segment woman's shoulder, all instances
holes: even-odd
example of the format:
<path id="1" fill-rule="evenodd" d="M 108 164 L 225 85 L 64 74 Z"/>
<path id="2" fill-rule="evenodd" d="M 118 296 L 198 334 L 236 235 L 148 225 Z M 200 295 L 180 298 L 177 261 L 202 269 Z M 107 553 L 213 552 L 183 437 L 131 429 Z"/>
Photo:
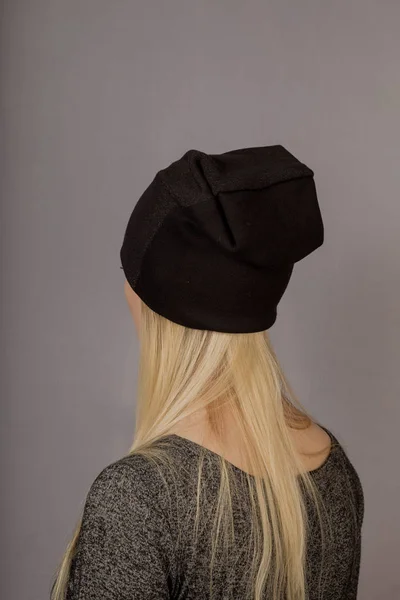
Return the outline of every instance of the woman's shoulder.
<path id="1" fill-rule="evenodd" d="M 331 428 L 318 424 L 328 434 L 331 439 L 330 461 L 328 467 L 324 473 L 326 479 L 333 480 L 335 473 L 340 474 L 343 485 L 342 490 L 346 490 L 353 498 L 357 507 L 360 521 L 362 523 L 364 512 L 364 495 L 362 482 L 353 460 L 350 456 L 347 443 L 342 438 L 339 434 L 333 432 Z"/>
<path id="2" fill-rule="evenodd" d="M 104 466 L 92 480 L 86 497 L 85 508 L 87 512 L 100 511 L 113 511 L 124 510 L 127 506 L 136 508 L 140 506 L 162 511 L 164 502 L 163 488 L 162 484 L 163 480 L 162 475 L 151 460 L 143 454 L 130 454 L 113 461 Z"/>
<path id="3" fill-rule="evenodd" d="M 171 525 L 158 501 L 158 497 L 155 492 L 156 486 L 155 473 L 150 461 L 139 455 L 131 455 L 107 464 L 92 481 L 86 498 L 70 572 L 68 587 L 69 592 L 68 599 L 89 598 L 120 598 L 124 597 L 137 598 L 146 593 L 148 597 L 159 597 L 158 592 L 166 594 L 167 574 L 171 572 L 175 577 L 176 565 L 174 554 L 174 542 Z"/>

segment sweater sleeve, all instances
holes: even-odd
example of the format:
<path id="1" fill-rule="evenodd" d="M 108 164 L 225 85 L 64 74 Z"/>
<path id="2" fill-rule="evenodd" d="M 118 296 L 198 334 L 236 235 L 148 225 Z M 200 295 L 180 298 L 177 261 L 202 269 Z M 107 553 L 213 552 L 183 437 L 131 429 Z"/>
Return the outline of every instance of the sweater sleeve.
<path id="1" fill-rule="evenodd" d="M 67 600 L 166 600 L 170 598 L 174 575 L 174 566 L 173 562 L 174 550 L 168 522 L 156 504 L 148 486 L 148 474 L 136 469 L 130 464 L 117 462 L 106 467 L 97 477 L 93 483 L 86 498 L 76 550 L 71 566 L 67 588 Z"/>

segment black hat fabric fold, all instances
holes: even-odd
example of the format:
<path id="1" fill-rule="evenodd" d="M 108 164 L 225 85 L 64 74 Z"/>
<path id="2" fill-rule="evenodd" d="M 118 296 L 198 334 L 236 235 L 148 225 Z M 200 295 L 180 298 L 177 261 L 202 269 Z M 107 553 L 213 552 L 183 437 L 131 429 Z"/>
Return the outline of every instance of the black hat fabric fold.
<path id="1" fill-rule="evenodd" d="M 324 229 L 312 170 L 280 145 L 238 149 L 220 154 L 209 154 L 196 150 L 189 150 L 179 159 L 157 173 L 134 207 L 126 228 L 120 256 L 126 278 L 133 289 L 151 309 L 170 320 L 187 327 L 233 333 L 247 333 L 265 330 L 273 325 L 277 317 L 277 306 L 287 287 L 295 264 L 323 244 Z"/>

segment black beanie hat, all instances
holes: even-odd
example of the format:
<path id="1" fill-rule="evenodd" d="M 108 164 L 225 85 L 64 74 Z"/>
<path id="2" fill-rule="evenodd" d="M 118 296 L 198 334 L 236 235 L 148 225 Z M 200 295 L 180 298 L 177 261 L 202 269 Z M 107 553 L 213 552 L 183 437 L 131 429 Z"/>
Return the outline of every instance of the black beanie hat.
<path id="1" fill-rule="evenodd" d="M 277 316 L 277 306 L 288 284 L 295 264 L 323 244 L 324 230 L 312 170 L 296 158 L 281 145 L 238 149 L 220 154 L 209 154 L 196 150 L 190 150 L 166 168 L 158 172 L 135 206 L 129 220 L 120 252 L 123 270 L 127 281 L 143 301 L 154 311 L 174 322 L 192 328 L 234 333 L 247 333 L 265 330 L 273 325 Z"/>

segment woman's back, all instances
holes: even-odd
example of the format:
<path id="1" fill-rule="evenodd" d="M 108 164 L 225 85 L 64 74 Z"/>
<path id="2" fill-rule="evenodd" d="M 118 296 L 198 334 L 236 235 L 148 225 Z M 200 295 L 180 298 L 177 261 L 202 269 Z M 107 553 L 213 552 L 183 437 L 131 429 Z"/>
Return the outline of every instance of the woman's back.
<path id="1" fill-rule="evenodd" d="M 210 599 L 209 567 L 212 554 L 212 518 L 220 482 L 220 455 L 190 440 L 175 434 L 169 434 L 156 443 L 167 447 L 179 476 L 174 478 L 168 468 L 159 468 L 148 458 L 138 455 L 127 456 L 107 466 L 94 481 L 87 496 L 80 535 L 70 574 L 67 600 L 101 599 L 106 600 L 163 599 L 195 600 Z M 325 549 L 322 553 L 318 516 L 314 504 L 306 499 L 310 528 L 307 546 L 307 600 L 349 600 L 356 599 L 361 549 L 361 528 L 364 510 L 364 499 L 360 480 L 344 449 L 332 433 L 324 428 L 331 438 L 331 449 L 323 464 L 310 472 L 324 501 L 331 529 L 326 535 Z M 231 464 L 235 483 L 232 504 L 236 543 L 225 553 L 216 553 L 213 573 L 213 598 L 245 600 L 246 584 L 251 561 L 251 549 L 248 543 L 251 524 L 250 499 L 245 471 Z M 195 536 L 195 524 L 199 458 L 202 453 L 204 457 L 201 481 L 203 488 L 203 513 Z"/>

